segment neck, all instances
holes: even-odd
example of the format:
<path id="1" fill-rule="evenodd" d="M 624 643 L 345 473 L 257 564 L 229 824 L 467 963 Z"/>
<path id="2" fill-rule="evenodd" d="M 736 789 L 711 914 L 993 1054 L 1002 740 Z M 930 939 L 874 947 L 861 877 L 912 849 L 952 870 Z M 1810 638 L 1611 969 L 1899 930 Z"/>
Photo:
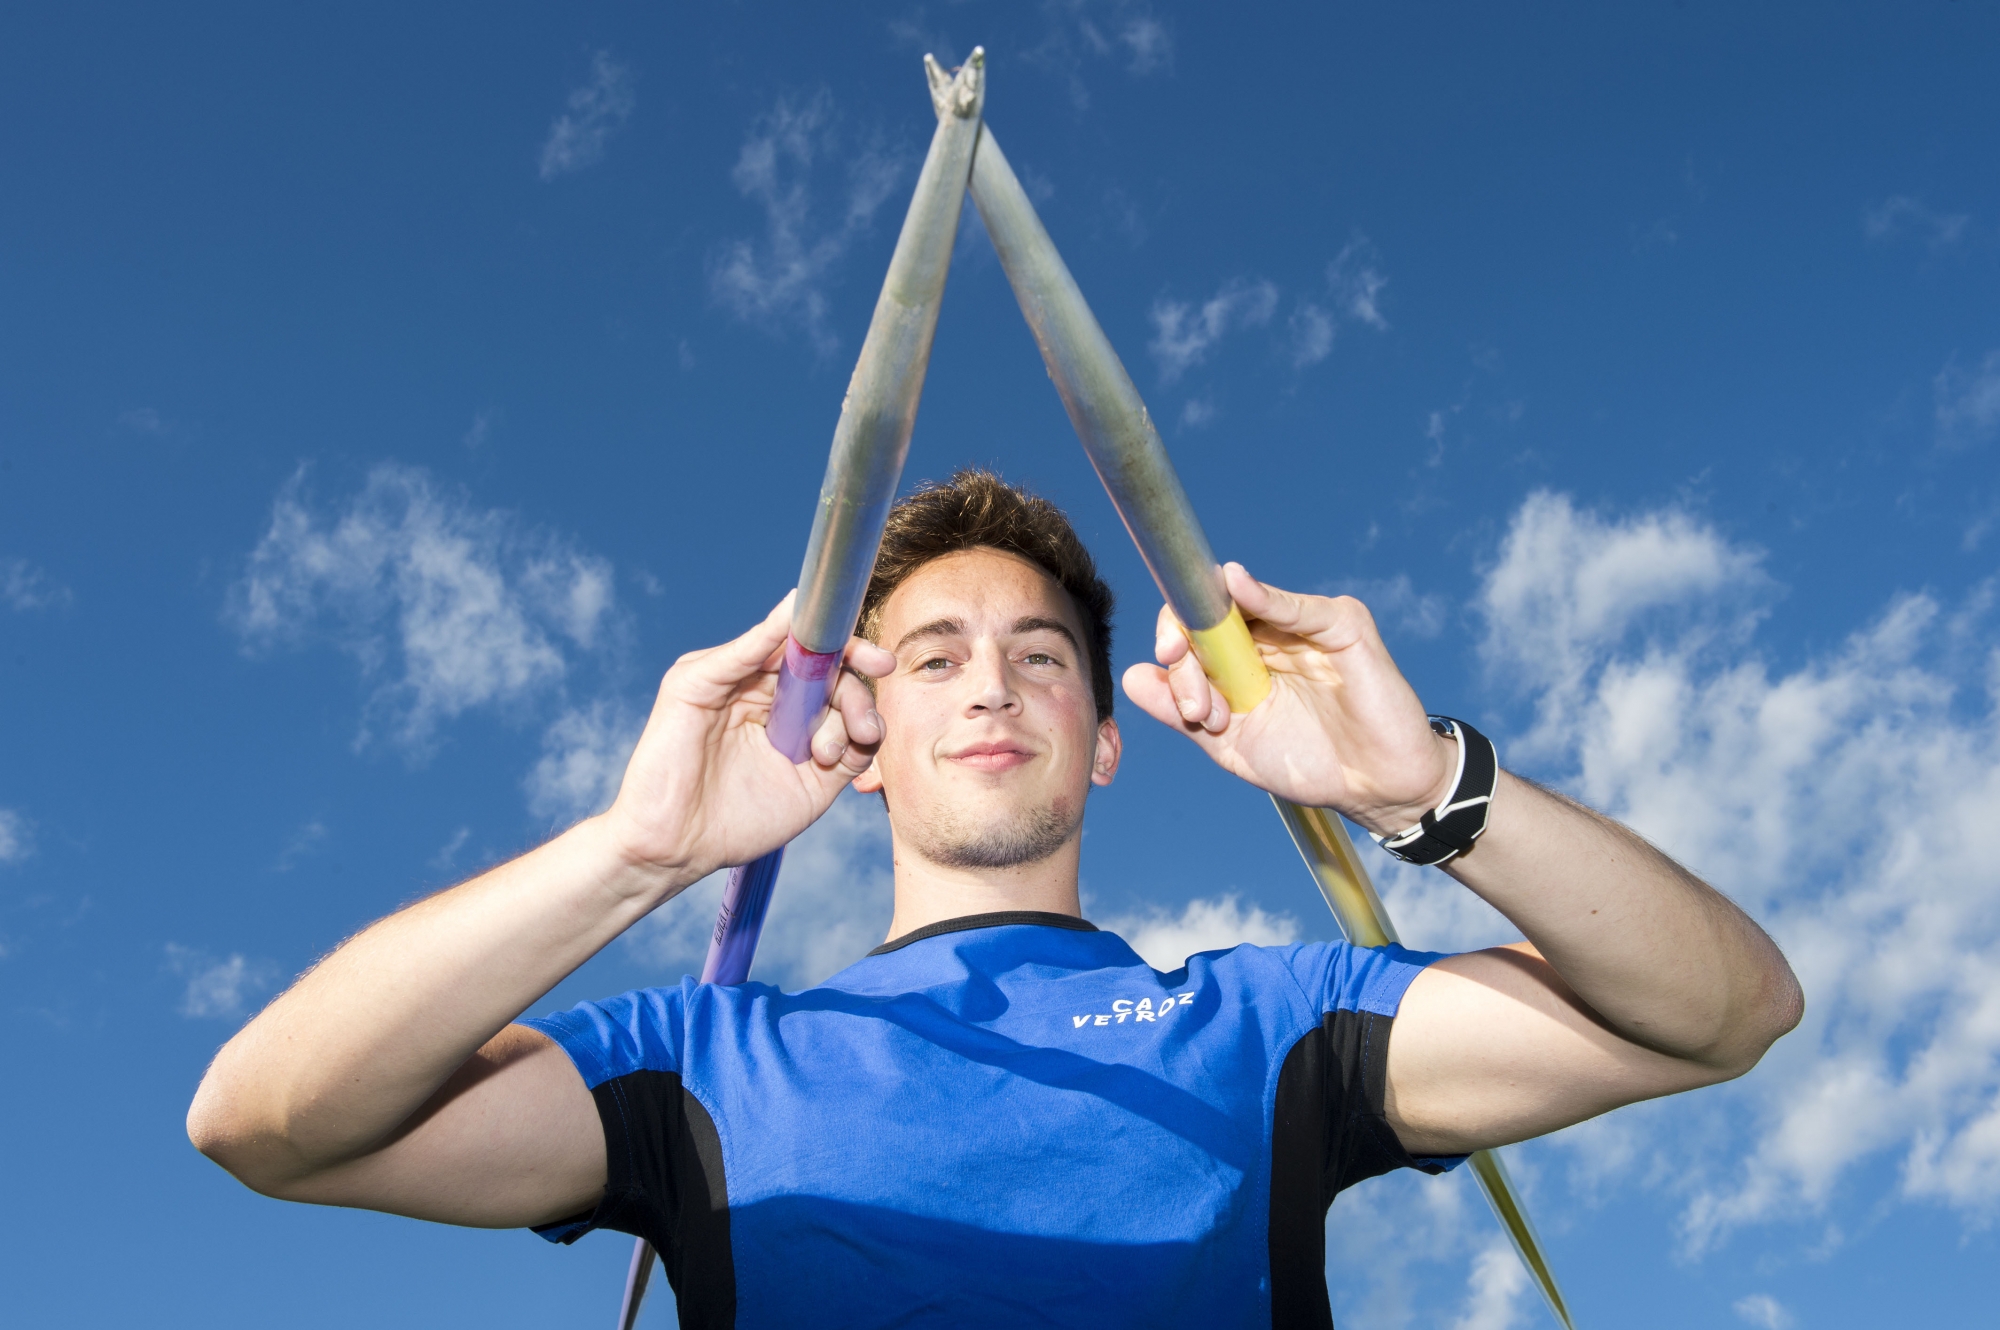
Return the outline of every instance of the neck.
<path id="1" fill-rule="evenodd" d="M 887 936 L 890 940 L 945 919 L 1002 911 L 1033 910 L 1081 917 L 1078 883 L 1081 827 L 1052 854 L 1038 862 L 998 869 L 970 869 L 945 866 L 926 859 L 893 833 L 895 908 Z"/>

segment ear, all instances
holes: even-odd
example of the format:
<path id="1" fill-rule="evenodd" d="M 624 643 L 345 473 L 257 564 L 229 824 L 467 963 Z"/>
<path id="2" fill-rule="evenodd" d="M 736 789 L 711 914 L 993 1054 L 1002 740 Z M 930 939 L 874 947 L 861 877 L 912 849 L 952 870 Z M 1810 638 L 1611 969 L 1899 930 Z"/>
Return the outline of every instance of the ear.
<path id="1" fill-rule="evenodd" d="M 862 794 L 871 794 L 880 793 L 883 788 L 883 782 L 875 761 L 871 759 L 870 765 L 852 779 L 851 786 Z"/>
<path id="2" fill-rule="evenodd" d="M 1091 782 L 1097 786 L 1109 786 L 1115 777 L 1122 753 L 1122 739 L 1114 718 L 1106 718 L 1098 726 L 1096 747 L 1092 763 Z"/>

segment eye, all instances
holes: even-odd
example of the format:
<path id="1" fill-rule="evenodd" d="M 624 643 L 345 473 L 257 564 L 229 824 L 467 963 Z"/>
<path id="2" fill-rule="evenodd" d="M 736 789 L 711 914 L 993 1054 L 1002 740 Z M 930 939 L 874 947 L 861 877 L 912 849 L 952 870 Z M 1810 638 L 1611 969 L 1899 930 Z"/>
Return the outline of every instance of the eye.
<path id="1" fill-rule="evenodd" d="M 919 663 L 915 669 L 922 671 L 933 671 L 948 668 L 951 662 L 946 657 L 934 657 Z"/>
<path id="2" fill-rule="evenodd" d="M 1030 652 L 1024 659 L 1024 663 L 1032 665 L 1052 665 L 1058 663 L 1053 656 L 1046 652 Z"/>

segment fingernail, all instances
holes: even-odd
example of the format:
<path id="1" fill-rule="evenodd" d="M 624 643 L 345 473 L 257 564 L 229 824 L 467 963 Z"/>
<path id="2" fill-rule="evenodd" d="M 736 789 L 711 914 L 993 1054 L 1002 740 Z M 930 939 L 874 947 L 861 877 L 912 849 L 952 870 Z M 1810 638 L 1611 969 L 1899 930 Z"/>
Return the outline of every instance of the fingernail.
<path id="1" fill-rule="evenodd" d="M 878 735 L 886 733 L 884 722 L 877 711 L 872 710 L 868 713 L 867 718 L 873 725 Z"/>

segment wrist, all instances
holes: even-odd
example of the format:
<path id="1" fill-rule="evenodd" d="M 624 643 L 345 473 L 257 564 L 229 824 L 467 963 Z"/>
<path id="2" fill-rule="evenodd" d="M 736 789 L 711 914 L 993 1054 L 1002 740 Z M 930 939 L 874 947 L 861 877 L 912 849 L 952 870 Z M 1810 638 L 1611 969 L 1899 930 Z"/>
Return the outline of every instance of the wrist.
<path id="1" fill-rule="evenodd" d="M 1428 734 L 1438 758 L 1438 774 L 1424 794 L 1416 800 L 1380 807 L 1366 817 L 1354 819 L 1363 829 L 1376 836 L 1394 836 L 1419 823 L 1423 815 L 1439 807 L 1449 796 L 1454 786 L 1458 767 L 1457 739 L 1430 730 Z"/>
<path id="2" fill-rule="evenodd" d="M 1493 796 L 1500 776 L 1497 753 L 1492 742 L 1467 722 L 1436 715 L 1429 717 L 1433 732 L 1456 740 L 1451 785 L 1435 805 L 1422 811 L 1416 822 L 1400 831 L 1370 833 L 1379 845 L 1396 858 L 1419 865 L 1443 865 L 1471 850 L 1486 829 Z"/>
<path id="3" fill-rule="evenodd" d="M 705 875 L 683 860 L 647 852 L 654 847 L 643 847 L 617 819 L 615 808 L 578 822 L 558 839 L 571 841 L 592 866 L 592 875 L 607 891 L 622 899 L 637 902 L 650 911 Z"/>

